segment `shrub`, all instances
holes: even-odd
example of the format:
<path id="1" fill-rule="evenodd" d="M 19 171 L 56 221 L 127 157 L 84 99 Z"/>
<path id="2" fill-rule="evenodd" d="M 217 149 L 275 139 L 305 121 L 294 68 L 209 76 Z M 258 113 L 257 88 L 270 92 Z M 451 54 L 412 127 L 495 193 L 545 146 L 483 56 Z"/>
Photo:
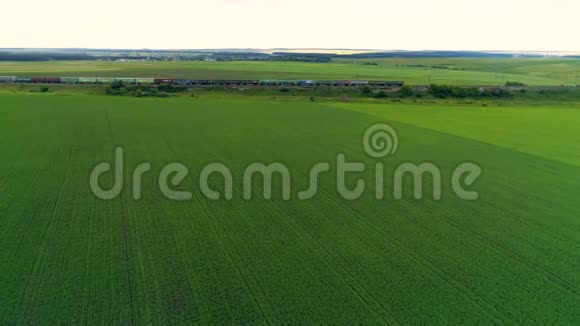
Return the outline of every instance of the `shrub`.
<path id="1" fill-rule="evenodd" d="M 505 86 L 520 87 L 526 86 L 526 84 L 519 82 L 511 81 L 507 81 L 505 84 Z"/>
<path id="2" fill-rule="evenodd" d="M 409 97 L 413 96 L 414 92 L 411 86 L 409 85 L 405 85 L 401 88 L 400 93 L 402 97 Z"/>
<path id="3" fill-rule="evenodd" d="M 369 95 L 372 94 L 372 88 L 368 85 L 366 85 L 361 88 L 361 94 L 365 95 Z"/>
<path id="4" fill-rule="evenodd" d="M 455 98 L 478 98 L 482 96 L 497 96 L 506 97 L 512 94 L 505 90 L 479 90 L 474 88 L 470 88 L 447 85 L 442 85 L 432 84 L 430 89 L 430 93 L 434 96 L 438 98 L 446 98 L 450 97 Z"/>
<path id="5" fill-rule="evenodd" d="M 384 98 L 388 97 L 387 93 L 384 91 L 382 90 L 380 91 L 375 94 L 374 95 L 375 98 Z"/>

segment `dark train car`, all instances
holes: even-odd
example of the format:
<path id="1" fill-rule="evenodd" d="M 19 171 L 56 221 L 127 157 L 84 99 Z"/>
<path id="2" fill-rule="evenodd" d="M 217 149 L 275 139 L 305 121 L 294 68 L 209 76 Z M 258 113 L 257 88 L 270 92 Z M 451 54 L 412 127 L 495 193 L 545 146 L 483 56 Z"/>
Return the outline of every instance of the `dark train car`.
<path id="1" fill-rule="evenodd" d="M 232 86 L 237 86 L 242 85 L 242 80 L 226 80 L 224 81 L 225 85 Z"/>
<path id="2" fill-rule="evenodd" d="M 278 85 L 278 81 L 276 80 L 260 80 L 259 83 L 260 86 L 276 86 Z"/>
<path id="3" fill-rule="evenodd" d="M 388 83 L 387 81 L 387 86 L 392 87 L 401 87 L 405 84 L 404 83 L 403 81 L 389 81 Z"/>
<path id="4" fill-rule="evenodd" d="M 293 80 L 280 80 L 279 83 L 279 85 L 284 86 L 296 86 L 297 84 L 297 82 Z"/>
<path id="5" fill-rule="evenodd" d="M 316 81 L 312 80 L 299 80 L 297 83 L 298 86 L 314 86 L 316 85 Z"/>
<path id="6" fill-rule="evenodd" d="M 350 86 L 354 87 L 358 87 L 365 86 L 369 84 L 369 82 L 365 80 L 355 80 L 350 82 Z"/>
<path id="7" fill-rule="evenodd" d="M 61 81 L 60 77 L 32 77 L 31 80 L 32 83 L 61 83 Z"/>
<path id="8" fill-rule="evenodd" d="M 186 86 L 189 85 L 193 85 L 193 80 L 189 79 L 175 79 L 174 81 L 173 79 L 173 84 L 176 85 Z"/>
<path id="9" fill-rule="evenodd" d="M 259 80 L 241 80 L 241 84 L 244 85 L 252 85 L 254 86 L 259 85 Z"/>
<path id="10" fill-rule="evenodd" d="M 173 84 L 175 79 L 164 78 L 160 78 L 158 79 L 154 79 L 154 84 Z"/>
<path id="11" fill-rule="evenodd" d="M 317 86 L 332 86 L 334 85 L 334 81 L 317 81 Z"/>
<path id="12" fill-rule="evenodd" d="M 400 81 L 371 81 L 370 80 L 369 85 L 377 87 L 400 87 L 404 85 L 404 82 Z"/>

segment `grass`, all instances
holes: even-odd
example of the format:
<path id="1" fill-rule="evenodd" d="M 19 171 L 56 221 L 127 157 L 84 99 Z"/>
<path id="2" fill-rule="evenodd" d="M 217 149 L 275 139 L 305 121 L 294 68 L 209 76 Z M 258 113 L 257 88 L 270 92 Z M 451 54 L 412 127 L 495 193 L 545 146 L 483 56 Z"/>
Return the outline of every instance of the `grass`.
<path id="1" fill-rule="evenodd" d="M 421 85 L 432 83 L 463 85 L 502 85 L 507 81 L 516 81 L 531 85 L 549 86 L 570 85 L 577 85 L 580 80 L 580 60 L 576 59 L 382 59 L 372 60 L 337 61 L 330 63 L 264 62 L 125 62 L 79 61 L 29 62 L 0 62 L 0 75 L 39 76 L 63 76 L 144 77 L 190 78 L 199 79 L 283 79 L 352 80 L 356 79 L 369 80 L 402 80 L 410 84 Z M 380 65 L 374 66 L 361 64 L 374 61 Z M 455 69 L 431 68 L 434 66 L 444 66 Z"/>
<path id="2" fill-rule="evenodd" d="M 572 121 L 580 121 L 580 105 L 576 103 L 541 105 L 535 105 L 528 103 L 508 104 L 497 102 L 486 107 L 449 103 L 445 105 L 440 104 L 422 105 L 418 106 L 411 104 L 382 106 L 384 105 L 354 104 L 335 104 L 338 106 L 369 114 L 379 119 L 386 119 L 414 125 L 461 137 L 492 144 L 512 150 L 543 157 L 549 159 L 580 166 L 580 145 L 571 140 L 580 138 L 580 131 L 571 124 Z"/>
<path id="3" fill-rule="evenodd" d="M 377 104 L 373 106 L 312 103 L 203 98 L 141 99 L 83 95 L 34 94 L 0 94 L 0 252 L 2 284 L 0 319 L 4 324 L 42 323 L 85 324 L 236 323 L 305 324 L 443 324 L 574 324 L 580 312 L 579 259 L 580 226 L 577 193 L 580 182 L 575 127 L 580 121 L 576 107 L 564 108 L 533 107 L 475 108 Z M 403 201 L 375 201 L 372 191 L 350 203 L 337 196 L 334 175 L 322 175 L 319 194 L 310 201 L 283 201 L 276 192 L 273 200 L 241 200 L 240 174 L 251 161 L 284 162 L 292 169 L 293 194 L 307 186 L 307 171 L 314 162 L 333 160 L 339 152 L 374 167 L 376 161 L 363 155 L 360 137 L 369 125 L 382 120 L 397 128 L 401 141 L 399 153 L 383 161 L 389 170 L 399 162 L 435 161 L 444 172 L 446 189 L 452 168 L 467 159 L 483 166 L 484 174 L 475 186 L 482 196 L 478 202 L 460 201 L 446 190 L 442 201 L 411 199 L 409 188 Z M 96 199 L 88 188 L 89 172 L 96 163 L 112 160 L 114 145 L 123 145 L 126 154 L 125 181 L 129 186 L 132 167 L 149 160 L 154 169 L 144 177 L 144 192 L 141 201 L 132 200 L 130 186 L 117 199 L 107 202 Z M 205 163 L 222 161 L 232 169 L 236 184 L 233 201 L 209 201 L 198 190 L 197 176 Z M 179 188 L 193 190 L 194 199 L 185 203 L 166 200 L 155 185 L 162 165 L 176 161 L 186 164 L 192 173 Z M 223 188 L 218 179 L 211 180 L 213 187 Z"/>

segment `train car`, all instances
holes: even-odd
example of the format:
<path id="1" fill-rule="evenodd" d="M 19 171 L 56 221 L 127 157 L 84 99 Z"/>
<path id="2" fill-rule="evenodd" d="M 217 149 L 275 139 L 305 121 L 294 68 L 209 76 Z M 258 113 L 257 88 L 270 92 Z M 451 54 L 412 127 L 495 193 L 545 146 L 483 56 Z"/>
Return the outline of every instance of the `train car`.
<path id="1" fill-rule="evenodd" d="M 173 83 L 173 79 L 161 78 L 154 78 L 154 84 L 171 84 Z"/>
<path id="2" fill-rule="evenodd" d="M 78 84 L 79 82 L 79 78 L 77 77 L 61 77 L 60 79 L 62 84 Z"/>
<path id="3" fill-rule="evenodd" d="M 260 80 L 259 83 L 260 86 L 277 86 L 278 82 L 275 80 Z"/>
<path id="4" fill-rule="evenodd" d="M 115 80 L 115 78 L 103 77 L 97 77 L 96 82 L 98 84 L 112 84 Z"/>
<path id="5" fill-rule="evenodd" d="M 240 80 L 225 80 L 224 83 L 225 85 L 230 86 L 237 86 L 242 85 L 242 81 Z"/>
<path id="6" fill-rule="evenodd" d="M 61 83 L 61 79 L 57 77 L 32 77 L 30 79 L 32 83 Z"/>
<path id="7" fill-rule="evenodd" d="M 379 87 L 400 87 L 404 85 L 404 82 L 400 81 L 371 81 L 368 83 L 372 86 Z"/>
<path id="8" fill-rule="evenodd" d="M 335 80 L 337 81 L 333 81 L 333 86 L 341 87 L 348 86 L 350 85 L 350 81 L 340 80 Z"/>
<path id="9" fill-rule="evenodd" d="M 120 82 L 124 84 L 136 84 L 136 78 L 114 78 L 115 83 L 116 82 Z"/>
<path id="10" fill-rule="evenodd" d="M 281 80 L 277 83 L 281 86 L 296 86 L 297 84 L 298 83 L 294 80 Z"/>
<path id="11" fill-rule="evenodd" d="M 317 86 L 332 86 L 334 85 L 334 81 L 317 81 Z"/>
<path id="12" fill-rule="evenodd" d="M 387 86 L 392 87 L 401 87 L 405 84 L 404 83 L 403 81 L 389 81 L 388 83 L 387 81 Z"/>
<path id="13" fill-rule="evenodd" d="M 209 85 L 217 86 L 221 86 L 225 85 L 225 81 L 223 80 L 209 80 Z"/>
<path id="14" fill-rule="evenodd" d="M 314 86 L 316 85 L 316 81 L 312 80 L 299 80 L 297 83 L 298 86 Z"/>
<path id="15" fill-rule="evenodd" d="M 14 76 L 0 76 L 0 83 L 14 83 L 16 79 L 16 77 Z"/>
<path id="16" fill-rule="evenodd" d="M 194 85 L 206 85 L 208 84 L 208 80 L 191 80 L 191 84 Z"/>
<path id="17" fill-rule="evenodd" d="M 97 77 L 79 77 L 78 79 L 80 84 L 96 84 L 97 82 Z"/>
<path id="18" fill-rule="evenodd" d="M 257 86 L 259 84 L 259 80 L 243 80 L 241 81 L 242 85 L 248 85 Z"/>
<path id="19" fill-rule="evenodd" d="M 32 83 L 46 83 L 46 78 L 44 77 L 31 77 L 30 79 Z"/>
<path id="20" fill-rule="evenodd" d="M 149 85 L 154 84 L 154 79 L 152 78 L 136 78 L 136 83 L 138 84 L 145 85 Z"/>
<path id="21" fill-rule="evenodd" d="M 15 79 L 15 83 L 30 83 L 32 82 L 31 78 L 27 77 L 16 77 Z"/>
<path id="22" fill-rule="evenodd" d="M 157 78 L 155 79 L 154 80 L 154 84 L 173 84 L 173 83 L 175 79 L 165 78 Z"/>
<path id="23" fill-rule="evenodd" d="M 350 86 L 355 87 L 359 87 L 368 85 L 369 83 L 368 81 L 360 80 L 350 81 Z"/>
<path id="24" fill-rule="evenodd" d="M 189 79 L 175 79 L 174 81 L 173 79 L 173 84 L 176 85 L 186 86 L 187 85 L 193 85 L 193 80 Z"/>
<path id="25" fill-rule="evenodd" d="M 386 86 L 386 82 L 384 81 L 371 81 L 370 80 L 369 85 L 376 87 L 380 87 L 379 86 L 383 87 Z"/>

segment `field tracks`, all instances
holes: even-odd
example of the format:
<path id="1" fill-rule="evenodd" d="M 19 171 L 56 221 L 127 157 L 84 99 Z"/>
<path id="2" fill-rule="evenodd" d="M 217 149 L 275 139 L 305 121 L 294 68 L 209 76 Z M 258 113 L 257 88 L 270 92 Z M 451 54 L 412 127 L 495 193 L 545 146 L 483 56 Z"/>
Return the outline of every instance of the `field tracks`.
<path id="1" fill-rule="evenodd" d="M 372 232 L 378 235 L 390 243 L 394 244 L 398 249 L 406 253 L 411 258 L 421 266 L 427 269 L 444 281 L 451 287 L 456 290 L 467 299 L 487 313 L 499 323 L 501 319 L 497 317 L 504 315 L 497 310 L 490 304 L 467 288 L 459 282 L 448 276 L 434 264 L 417 252 L 403 245 L 400 239 L 386 231 L 369 220 L 359 212 L 335 197 L 334 195 L 329 193 L 324 187 L 320 187 L 319 194 L 322 192 L 327 197 L 329 202 L 331 202 L 345 210 L 352 213 L 357 219 L 363 225 Z M 308 181 L 308 177 L 303 171 L 295 171 L 300 173 Z M 345 145 L 345 149 L 352 149 Z M 316 143 L 316 148 L 321 148 Z M 510 319 L 511 323 L 516 323 Z"/>
<path id="2" fill-rule="evenodd" d="M 578 298 L 580 298 L 580 289 L 574 284 L 562 278 L 549 270 L 545 269 L 538 265 L 530 261 L 503 245 L 493 240 L 481 233 L 475 230 L 465 226 L 458 222 L 446 217 L 446 214 L 435 214 L 435 215 L 460 231 L 464 233 L 470 234 L 486 245 L 491 248 L 499 254 L 505 254 L 518 263 L 533 271 L 542 275 L 548 280 L 552 282 L 555 285 L 569 292 Z"/>
<path id="3" fill-rule="evenodd" d="M 30 200 L 31 196 L 37 188 L 36 187 L 41 177 L 45 173 L 45 169 L 37 169 L 32 180 L 26 189 L 22 197 Z M 8 238 L 7 236 L 19 223 L 12 223 L 12 226 L 8 227 L 8 225 L 5 230 L 2 231 L 2 235 L 0 238 L 0 246 L 4 245 L 4 241 Z M 42 205 L 38 205 L 31 219 L 33 221 L 35 216 L 36 216 Z M 6 209 L 18 202 L 16 201 L 10 201 Z M 2 193 L 8 189 L 2 189 Z M 46 162 L 47 166 L 51 162 Z M 20 239 L 21 243 L 24 239 Z M 17 256 L 18 252 L 14 255 Z M 24 215 L 19 217 L 25 217 Z M 8 175 L 5 176 L 8 177 Z"/>
<path id="4" fill-rule="evenodd" d="M 34 313 L 30 311 L 30 306 L 28 305 L 28 301 L 33 299 L 38 288 L 41 284 L 45 266 L 44 262 L 48 254 L 46 241 L 48 236 L 54 232 L 52 227 L 60 206 L 61 206 L 68 191 L 72 179 L 71 170 L 74 148 L 74 146 L 69 149 L 69 153 L 64 174 L 64 178 L 55 199 L 47 222 L 39 242 L 38 251 L 33 262 L 29 277 L 25 287 L 20 301 L 21 303 L 20 311 L 28 311 L 28 313 L 24 313 L 21 315 L 20 322 L 25 323 L 32 322 L 29 320 L 23 320 L 23 318 L 29 317 L 34 315 Z"/>
<path id="5" fill-rule="evenodd" d="M 136 313 L 135 302 L 135 292 L 133 289 L 133 282 L 130 265 L 129 242 L 129 238 L 126 213 L 128 214 L 123 196 L 120 196 L 120 201 L 121 209 L 120 213 L 121 217 L 123 249 L 123 264 L 126 271 L 127 284 L 129 304 L 129 325 L 136 325 L 135 315 Z M 111 144 L 116 147 L 116 143 L 108 108 L 105 112 Z"/>
<path id="6" fill-rule="evenodd" d="M 285 224 L 301 239 L 318 254 L 318 255 L 335 274 L 353 293 L 369 309 L 384 323 L 388 325 L 400 325 L 401 323 L 378 301 L 356 280 L 356 278 L 339 260 L 312 235 L 288 215 L 283 208 L 277 205 L 275 201 L 265 200 L 261 197 L 263 189 L 260 185 L 253 187 L 252 192 L 256 198 L 261 198 L 261 201 L 267 205 L 274 208 L 275 215 L 279 217 L 279 220 Z M 213 154 L 221 160 L 224 159 L 216 152 Z M 241 176 L 243 171 L 232 168 Z M 346 275 L 340 272 L 336 265 L 340 266 Z"/>
<path id="7" fill-rule="evenodd" d="M 206 204 L 203 201 L 195 191 L 193 193 L 193 198 L 196 204 L 204 212 L 204 216 L 208 219 L 213 231 L 221 246 L 224 253 L 235 269 L 238 275 L 243 282 L 246 289 L 253 299 L 255 306 L 266 324 L 271 325 L 269 318 L 265 315 L 264 306 L 269 306 L 261 301 L 257 296 L 248 282 L 247 277 L 243 274 L 248 274 L 251 278 L 255 278 L 252 273 L 242 268 L 243 264 L 240 263 L 242 260 L 233 248 L 232 242 L 228 239 L 227 234 L 220 224 L 217 216 L 213 210 Z M 163 137 L 167 147 L 174 160 L 177 160 L 177 155 L 172 147 L 165 137 Z M 196 187 L 191 183 L 189 178 L 185 178 L 185 182 L 190 189 L 196 189 Z M 268 307 L 270 312 L 273 314 L 271 307 Z M 257 284 L 259 283 L 254 279 L 254 283 Z M 234 254 L 236 257 L 234 260 Z"/>
<path id="8" fill-rule="evenodd" d="M 479 239 L 481 243 L 491 248 L 499 254 L 504 254 L 513 259 L 530 270 L 540 274 L 557 286 L 580 298 L 580 288 L 576 285 L 562 278 L 553 272 L 538 265 L 532 262 L 513 251 L 509 249 L 505 246 L 491 239 L 475 229 L 460 223 L 449 218 L 444 214 L 439 213 L 434 215 L 444 220 L 461 232 L 474 235 Z M 539 232 L 545 233 L 563 240 L 569 241 L 572 246 L 574 242 L 566 237 L 560 237 L 562 236 L 549 228 L 534 227 Z M 345 145 L 345 149 L 355 152 L 359 150 Z M 456 137 L 456 136 L 438 131 L 435 132 Z M 492 205 L 493 208 L 503 210 L 502 208 Z M 409 125 L 415 128 L 418 126 Z M 423 129 L 425 128 L 417 127 Z"/>

